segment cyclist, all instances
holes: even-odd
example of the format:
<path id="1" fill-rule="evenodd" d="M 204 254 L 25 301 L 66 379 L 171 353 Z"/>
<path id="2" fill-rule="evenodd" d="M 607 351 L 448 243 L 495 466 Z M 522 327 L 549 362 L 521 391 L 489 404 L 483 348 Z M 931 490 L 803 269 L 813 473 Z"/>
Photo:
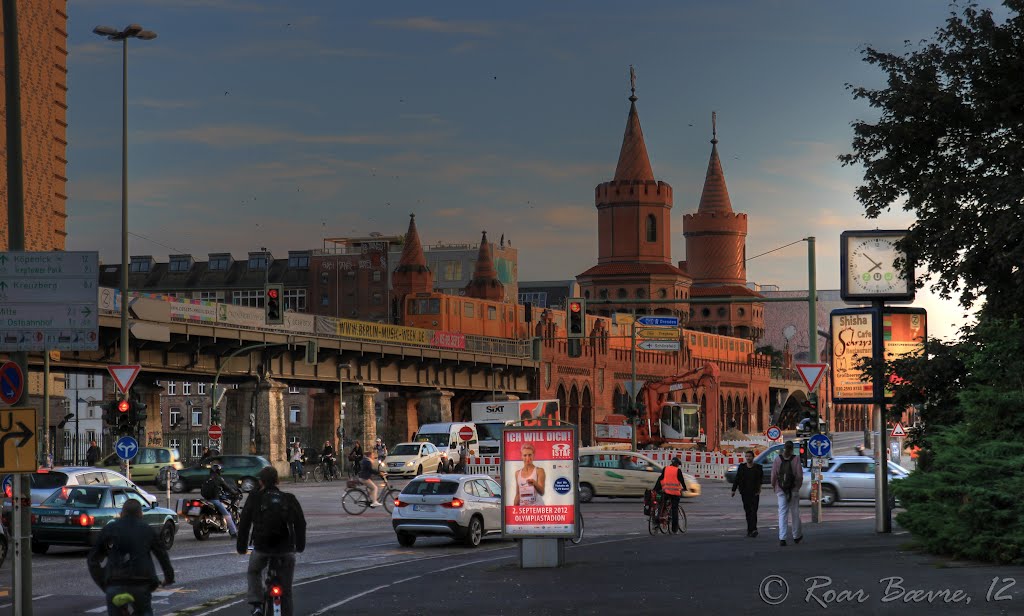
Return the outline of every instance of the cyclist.
<path id="1" fill-rule="evenodd" d="M 655 484 L 655 490 L 662 492 L 666 499 L 667 504 L 671 507 L 671 511 L 672 533 L 679 533 L 679 505 L 684 483 L 683 474 L 681 470 L 681 460 L 677 457 L 671 461 L 670 466 L 666 467 Z"/>
<path id="2" fill-rule="evenodd" d="M 221 476 L 222 466 L 216 463 L 210 466 L 210 475 L 201 487 L 201 495 L 213 505 L 226 522 L 231 538 L 237 537 L 237 528 L 234 520 L 222 500 L 224 492 L 235 498 L 241 491 L 231 485 Z"/>
<path id="3" fill-rule="evenodd" d="M 372 451 L 363 455 L 361 460 L 358 474 L 358 478 L 361 483 L 366 486 L 371 500 L 370 507 L 372 508 L 382 505 L 379 501 L 379 490 L 377 485 L 373 479 L 373 474 L 379 474 L 379 470 L 374 463 L 372 458 L 374 454 Z"/>
<path id="4" fill-rule="evenodd" d="M 350 474 L 354 475 L 358 474 L 362 458 L 363 458 L 363 452 L 360 441 L 356 440 L 351 451 L 349 453 L 347 457 L 349 462 L 351 462 L 350 470 Z"/>
<path id="5" fill-rule="evenodd" d="M 156 556 L 164 575 L 164 586 L 174 584 L 174 570 L 167 552 L 157 533 L 143 521 L 143 511 L 140 501 L 128 500 L 122 507 L 120 518 L 105 526 L 102 530 L 87 558 L 89 573 L 98 586 L 105 591 L 108 614 L 117 614 L 129 594 L 136 614 L 140 616 L 152 616 L 152 592 L 159 584 L 151 554 Z"/>
<path id="6" fill-rule="evenodd" d="M 335 450 L 329 439 L 325 443 L 321 453 L 322 462 L 325 466 L 325 475 L 329 474 L 331 478 L 335 478 L 337 472 L 335 462 L 336 461 Z"/>
<path id="7" fill-rule="evenodd" d="M 262 572 L 272 557 L 278 559 L 277 571 L 283 591 L 282 605 L 284 616 L 291 616 L 293 607 L 291 591 L 295 565 L 295 553 L 304 552 L 306 540 L 306 522 L 300 504 L 293 494 L 281 492 L 278 488 L 278 472 L 273 466 L 262 468 L 259 474 L 260 490 L 250 495 L 242 511 L 236 543 L 237 552 L 244 555 L 247 551 L 251 529 L 254 550 L 250 557 L 247 572 L 247 600 L 252 606 L 252 616 L 263 616 L 263 595 Z"/>
<path id="8" fill-rule="evenodd" d="M 304 479 L 304 471 L 302 463 L 303 455 L 302 449 L 299 443 L 295 442 L 293 445 L 289 459 L 291 468 L 292 475 Z"/>
<path id="9" fill-rule="evenodd" d="M 374 451 L 376 455 L 378 461 L 382 461 L 386 458 L 388 451 L 387 447 L 383 442 L 381 438 L 377 438 L 374 447 Z"/>

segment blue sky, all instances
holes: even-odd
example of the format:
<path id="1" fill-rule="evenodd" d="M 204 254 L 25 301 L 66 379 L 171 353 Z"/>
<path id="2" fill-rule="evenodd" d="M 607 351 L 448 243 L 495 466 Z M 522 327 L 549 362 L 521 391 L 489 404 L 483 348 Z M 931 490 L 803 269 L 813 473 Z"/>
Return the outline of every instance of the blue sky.
<path id="1" fill-rule="evenodd" d="M 323 237 L 404 232 L 410 211 L 415 213 L 423 242 L 477 241 L 481 230 L 508 238 L 519 249 L 521 279 L 568 279 L 596 262 L 597 243 L 593 188 L 612 177 L 628 109 L 628 66 L 636 66 L 638 107 L 656 177 L 674 186 L 673 249 L 675 260 L 685 259 L 681 216 L 697 208 L 710 149 L 711 113 L 717 110 L 720 152 L 734 209 L 749 214 L 748 255 L 757 255 L 812 234 L 818 238 L 818 288 L 838 288 L 839 234 L 845 229 L 906 227 L 912 220 L 902 212 L 866 222 L 853 195 L 861 170 L 841 167 L 835 158 L 850 149 L 852 121 L 874 113 L 850 95 L 844 84 L 882 85 L 883 75 L 860 60 L 864 44 L 898 52 L 906 40 L 929 39 L 951 10 L 943 0 L 644 2 L 409 2 L 363 3 L 329 0 L 70 0 L 69 249 L 98 249 L 108 263 L 120 260 L 120 47 L 91 33 L 95 25 L 138 23 L 159 33 L 157 40 L 129 42 L 129 186 L 131 254 L 193 253 L 199 257 L 229 249 L 238 256 L 265 245 L 281 258 L 291 250 L 321 246 Z M 806 251 L 800 244 L 748 262 L 750 281 L 806 289 Z M 918 303 L 932 311 L 931 332 L 948 336 L 962 315 L 955 304 L 925 295 Z"/>

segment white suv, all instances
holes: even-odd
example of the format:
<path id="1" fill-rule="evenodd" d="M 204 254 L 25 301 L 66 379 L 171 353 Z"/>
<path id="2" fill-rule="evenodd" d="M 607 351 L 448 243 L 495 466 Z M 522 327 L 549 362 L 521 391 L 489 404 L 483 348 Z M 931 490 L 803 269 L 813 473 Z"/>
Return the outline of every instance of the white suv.
<path id="1" fill-rule="evenodd" d="M 485 535 L 501 534 L 501 486 L 488 475 L 444 475 L 430 474 L 418 477 L 405 486 L 396 501 L 392 516 L 392 522 L 399 544 L 406 547 L 414 545 L 417 536 L 445 536 L 464 541 L 471 547 L 477 547 Z"/>

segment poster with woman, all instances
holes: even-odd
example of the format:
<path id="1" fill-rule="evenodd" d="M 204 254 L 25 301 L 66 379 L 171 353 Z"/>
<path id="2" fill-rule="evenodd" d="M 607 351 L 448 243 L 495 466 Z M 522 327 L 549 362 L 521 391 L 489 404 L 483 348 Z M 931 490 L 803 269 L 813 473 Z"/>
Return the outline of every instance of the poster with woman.
<path id="1" fill-rule="evenodd" d="M 576 458 L 574 429 L 549 429 L 506 427 L 503 433 L 502 469 L 503 489 L 503 532 L 509 536 L 571 536 L 574 531 L 576 505 Z"/>

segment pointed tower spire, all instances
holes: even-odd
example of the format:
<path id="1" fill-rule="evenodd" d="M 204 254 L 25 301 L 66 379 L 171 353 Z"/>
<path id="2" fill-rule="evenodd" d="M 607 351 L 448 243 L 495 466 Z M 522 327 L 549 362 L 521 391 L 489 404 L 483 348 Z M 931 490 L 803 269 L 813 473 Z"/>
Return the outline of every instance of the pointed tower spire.
<path id="1" fill-rule="evenodd" d="M 631 104 L 615 174 L 614 181 L 654 181 L 654 176 L 645 143 L 636 107 L 635 83 L 636 79 L 635 72 L 631 64 L 630 73 L 631 96 L 629 98 Z"/>
<path id="2" fill-rule="evenodd" d="M 486 231 L 483 231 L 473 278 L 466 286 L 466 296 L 494 301 L 502 301 L 504 297 L 504 285 L 499 281 L 493 261 L 490 245 L 487 239 Z"/>
<path id="3" fill-rule="evenodd" d="M 415 222 L 415 214 L 410 214 L 410 221 L 398 267 L 394 271 L 392 282 L 396 295 L 401 296 L 408 293 L 425 292 L 432 292 L 434 283 L 432 274 L 427 266 L 424 252 Z"/>
<path id="4" fill-rule="evenodd" d="M 711 212 L 732 213 L 732 207 L 726 184 L 724 175 L 717 148 L 718 141 L 717 136 L 717 114 L 713 111 L 712 120 L 713 137 L 711 141 L 712 148 L 704 185 L 699 205 L 698 212 Z"/>

